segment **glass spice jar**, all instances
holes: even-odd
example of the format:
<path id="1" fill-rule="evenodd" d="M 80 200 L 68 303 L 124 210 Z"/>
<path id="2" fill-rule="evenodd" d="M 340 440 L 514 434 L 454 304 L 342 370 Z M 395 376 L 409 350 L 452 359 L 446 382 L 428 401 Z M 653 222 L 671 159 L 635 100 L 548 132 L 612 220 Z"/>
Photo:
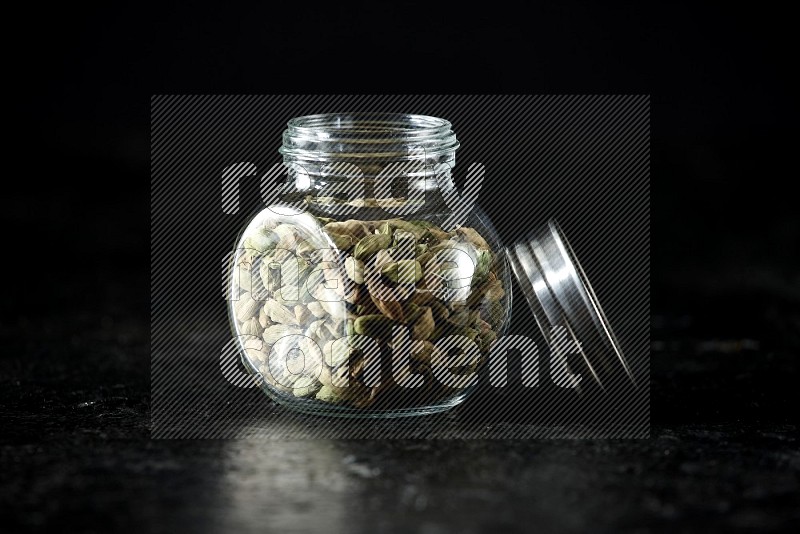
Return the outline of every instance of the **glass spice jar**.
<path id="1" fill-rule="evenodd" d="M 572 333 L 598 337 L 625 362 L 594 295 L 555 223 L 529 240 L 505 250 L 491 222 L 479 208 L 459 211 L 451 174 L 459 144 L 448 120 L 425 116 L 397 114 L 327 114 L 295 118 L 289 122 L 280 151 L 288 170 L 289 184 L 279 203 L 263 209 L 251 219 L 237 240 L 229 277 L 229 318 L 244 363 L 264 391 L 278 403 L 306 413 L 350 417 L 398 417 L 436 413 L 459 405 L 475 388 L 478 370 L 486 364 L 492 344 L 507 331 L 511 314 L 511 276 L 515 273 L 548 341 L 550 333 L 543 325 L 568 324 Z M 558 275 L 558 284 L 546 283 Z"/>

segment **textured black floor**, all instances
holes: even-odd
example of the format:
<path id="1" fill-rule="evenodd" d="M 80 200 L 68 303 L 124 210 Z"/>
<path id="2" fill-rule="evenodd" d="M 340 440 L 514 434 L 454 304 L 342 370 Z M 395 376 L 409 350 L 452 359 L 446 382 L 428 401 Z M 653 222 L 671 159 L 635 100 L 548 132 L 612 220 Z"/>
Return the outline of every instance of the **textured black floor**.
<path id="1" fill-rule="evenodd" d="M 652 367 L 652 438 L 645 440 L 396 441 L 270 440 L 189 441 L 149 439 L 149 324 L 138 317 L 146 317 L 147 295 L 137 292 L 138 284 L 108 284 L 98 301 L 103 313 L 55 311 L 43 320 L 27 313 L 5 327 L 0 384 L 2 418 L 0 503 L 4 532 L 75 529 L 86 532 L 169 532 L 181 529 L 196 532 L 439 532 L 618 531 L 782 530 L 800 522 L 800 450 L 792 392 L 797 376 L 791 324 L 761 330 L 762 338 L 702 336 L 704 328 L 724 335 L 724 324 L 697 316 L 669 314 L 654 316 Z M 775 308 L 771 312 L 796 322 L 790 310 Z M 738 345 L 712 341 L 752 339 Z"/>

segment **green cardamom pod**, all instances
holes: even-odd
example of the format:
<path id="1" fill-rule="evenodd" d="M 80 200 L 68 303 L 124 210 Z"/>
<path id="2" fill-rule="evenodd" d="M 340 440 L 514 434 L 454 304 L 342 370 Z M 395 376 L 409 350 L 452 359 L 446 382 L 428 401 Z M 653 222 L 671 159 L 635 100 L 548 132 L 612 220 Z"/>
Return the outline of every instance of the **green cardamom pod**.
<path id="1" fill-rule="evenodd" d="M 402 219 L 392 219 L 384 223 L 390 225 L 395 230 L 401 230 L 413 234 L 415 239 L 419 241 L 429 235 L 428 229 L 424 226 L 415 222 L 400 220 Z"/>
<path id="2" fill-rule="evenodd" d="M 393 320 L 402 322 L 404 319 L 404 312 L 402 304 L 400 302 L 393 300 L 381 300 L 374 296 L 370 295 L 370 298 L 375 308 L 385 316 Z"/>
<path id="3" fill-rule="evenodd" d="M 350 249 L 353 245 L 355 240 L 352 236 L 345 234 L 337 234 L 332 232 L 328 232 L 327 236 L 328 235 L 333 243 L 334 243 L 335 247 L 341 251 L 346 251 Z"/>
<path id="4" fill-rule="evenodd" d="M 376 253 L 380 250 L 387 249 L 391 243 L 391 236 L 383 234 L 377 234 L 364 237 L 357 243 L 354 250 L 353 257 L 358 260 L 363 260 Z"/>
<path id="5" fill-rule="evenodd" d="M 380 224 L 379 224 L 377 228 L 377 232 L 380 234 L 388 235 L 392 236 L 393 229 L 389 221 L 385 221 Z"/>
<path id="6" fill-rule="evenodd" d="M 331 403 L 340 403 L 343 399 L 337 391 L 337 389 L 330 385 L 323 385 L 316 394 L 316 399 L 324 402 Z"/>
<path id="7" fill-rule="evenodd" d="M 503 298 L 505 294 L 502 283 L 498 280 L 494 274 L 490 272 L 485 283 L 476 288 L 473 288 L 467 300 L 467 306 L 474 307 L 484 300 L 490 302 L 496 302 Z"/>
<path id="8" fill-rule="evenodd" d="M 351 280 L 357 284 L 364 284 L 364 270 L 365 266 L 363 261 L 351 257 L 347 257 L 345 261 L 345 266 L 346 272 L 348 276 Z"/>
<path id="9" fill-rule="evenodd" d="M 341 235 L 350 235 L 358 238 L 370 235 L 372 234 L 370 226 L 366 222 L 357 220 L 347 220 L 347 221 L 327 223 L 323 229 L 328 233 L 333 233 Z"/>
<path id="10" fill-rule="evenodd" d="M 451 325 L 459 327 L 467 326 L 469 323 L 469 314 L 467 310 L 461 310 L 454 313 L 449 316 L 448 321 Z"/>
<path id="11" fill-rule="evenodd" d="M 433 301 L 428 305 L 431 309 L 435 322 L 441 322 L 447 320 L 449 316 L 449 311 L 444 305 L 437 301 Z"/>
<path id="12" fill-rule="evenodd" d="M 454 330 L 454 334 L 466 337 L 475 342 L 479 334 L 479 330 L 472 328 L 463 328 Z"/>
<path id="13" fill-rule="evenodd" d="M 436 227 L 432 227 L 427 230 L 432 238 L 438 241 L 443 241 L 448 240 L 455 236 L 455 232 L 446 232 Z"/>
<path id="14" fill-rule="evenodd" d="M 464 238 L 472 244 L 479 249 L 488 249 L 490 248 L 488 244 L 485 240 L 475 229 L 466 227 L 461 227 L 456 229 L 456 233 Z"/>
<path id="15" fill-rule="evenodd" d="M 424 308 L 419 306 L 413 302 L 409 302 L 405 307 L 404 312 L 404 318 L 406 323 L 413 324 L 424 311 Z"/>
<path id="16" fill-rule="evenodd" d="M 326 343 L 323 349 L 323 356 L 325 364 L 331 367 L 337 367 L 348 361 L 352 350 L 347 341 L 347 339 L 335 339 Z"/>
<path id="17" fill-rule="evenodd" d="M 497 339 L 497 335 L 494 331 L 490 330 L 480 336 L 478 340 L 478 344 L 481 352 L 487 352 L 491 349 L 491 344 Z"/>
<path id="18" fill-rule="evenodd" d="M 417 261 L 424 267 L 427 267 L 428 262 L 433 258 L 434 258 L 435 254 L 429 250 L 421 254 L 416 257 Z"/>
<path id="19" fill-rule="evenodd" d="M 429 339 L 436 341 L 446 336 L 455 335 L 467 337 L 474 342 L 479 334 L 477 329 L 465 327 L 460 327 L 449 322 L 436 325 Z"/>
<path id="20" fill-rule="evenodd" d="M 387 264 L 382 269 L 380 273 L 392 282 L 402 284 L 414 284 L 422 278 L 422 266 L 417 260 L 401 260 Z"/>
<path id="21" fill-rule="evenodd" d="M 419 340 L 427 340 L 433 333 L 436 325 L 430 308 L 426 307 L 419 308 L 420 313 L 414 322 L 412 329 L 412 338 Z"/>
<path id="22" fill-rule="evenodd" d="M 384 338 L 390 336 L 392 326 L 396 324 L 393 320 L 382 315 L 365 315 L 354 320 L 354 330 L 356 334 L 363 335 L 374 338 Z"/>
<path id="23" fill-rule="evenodd" d="M 295 397 L 307 397 L 317 392 L 320 388 L 321 384 L 314 378 L 307 376 L 302 376 L 295 381 L 292 385 L 292 392 Z"/>
<path id="24" fill-rule="evenodd" d="M 473 276 L 473 280 L 479 283 L 485 279 L 489 272 L 492 261 L 492 255 L 489 250 L 481 249 L 477 249 L 477 259 Z"/>

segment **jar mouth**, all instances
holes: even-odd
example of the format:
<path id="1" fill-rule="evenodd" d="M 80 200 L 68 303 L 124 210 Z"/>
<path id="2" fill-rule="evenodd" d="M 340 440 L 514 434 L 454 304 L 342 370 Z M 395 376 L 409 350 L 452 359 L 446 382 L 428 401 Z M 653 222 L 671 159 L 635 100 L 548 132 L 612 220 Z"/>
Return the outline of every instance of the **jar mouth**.
<path id="1" fill-rule="evenodd" d="M 326 161 L 371 158 L 400 160 L 437 158 L 446 153 L 453 153 L 459 146 L 450 122 L 444 119 L 425 115 L 394 113 L 332 113 L 303 116 L 291 119 L 283 135 L 283 144 L 279 151 L 285 159 L 294 160 Z"/>
<path id="2" fill-rule="evenodd" d="M 444 119 L 425 115 L 390 113 L 342 113 L 320 114 L 292 118 L 287 124 L 289 131 L 299 135 L 320 136 L 349 136 L 365 134 L 372 136 L 434 136 L 449 132 L 452 126 L 450 122 Z"/>

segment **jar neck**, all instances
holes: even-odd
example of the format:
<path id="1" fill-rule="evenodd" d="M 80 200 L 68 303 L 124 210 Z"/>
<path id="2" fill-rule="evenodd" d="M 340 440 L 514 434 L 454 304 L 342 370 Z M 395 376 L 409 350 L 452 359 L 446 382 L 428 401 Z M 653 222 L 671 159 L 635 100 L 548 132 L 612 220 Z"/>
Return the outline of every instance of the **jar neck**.
<path id="1" fill-rule="evenodd" d="M 388 194 L 413 195 L 415 191 L 430 191 L 448 187 L 459 144 L 449 122 L 438 118 L 419 115 L 364 113 L 344 113 L 305 116 L 292 119 L 283 135 L 283 143 L 279 151 L 294 178 L 296 191 L 316 196 L 338 198 L 342 200 L 375 199 Z"/>

